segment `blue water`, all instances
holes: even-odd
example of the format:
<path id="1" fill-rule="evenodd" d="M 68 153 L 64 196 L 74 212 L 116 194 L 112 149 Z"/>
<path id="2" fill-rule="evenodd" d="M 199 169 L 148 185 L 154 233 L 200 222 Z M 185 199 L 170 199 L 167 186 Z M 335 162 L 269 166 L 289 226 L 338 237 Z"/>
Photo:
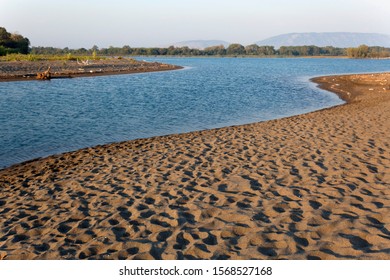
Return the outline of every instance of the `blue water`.
<path id="1" fill-rule="evenodd" d="M 95 145 L 126 140 L 227 126 L 261 121 L 308 112 L 343 103 L 336 95 L 320 90 L 308 80 L 313 76 L 348 73 L 388 71 L 390 67 L 390 60 L 309 59 L 266 59 L 244 58 L 145 58 L 149 61 L 159 61 L 185 66 L 184 70 L 164 72 L 59 80 L 0 83 L 0 168 L 16 163 L 35 158 Z"/>

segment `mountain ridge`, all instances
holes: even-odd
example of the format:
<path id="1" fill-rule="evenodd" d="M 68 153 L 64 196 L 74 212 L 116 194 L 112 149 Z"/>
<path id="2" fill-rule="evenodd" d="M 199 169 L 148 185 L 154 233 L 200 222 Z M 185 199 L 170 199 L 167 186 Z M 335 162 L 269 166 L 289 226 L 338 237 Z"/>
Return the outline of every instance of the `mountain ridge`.
<path id="1" fill-rule="evenodd" d="M 269 45 L 279 49 L 282 46 L 295 46 L 314 45 L 320 47 L 330 46 L 344 48 L 353 47 L 357 47 L 364 44 L 370 46 L 390 47 L 390 35 L 377 33 L 367 33 L 345 32 L 313 32 L 309 33 L 288 33 L 275 36 L 255 42 L 258 45 Z"/>
<path id="2" fill-rule="evenodd" d="M 254 44 L 261 46 L 273 46 L 277 49 L 283 46 L 297 46 L 314 45 L 320 47 L 324 47 L 329 46 L 342 48 L 357 47 L 362 45 L 386 47 L 390 47 L 390 35 L 378 33 L 368 33 L 346 32 L 309 32 L 307 33 L 290 33 L 282 34 L 254 42 Z M 171 44 L 176 47 L 184 47 L 186 46 L 193 49 L 198 49 L 202 50 L 208 47 L 222 45 L 226 48 L 232 43 L 221 40 L 190 40 L 186 41 L 183 41 Z"/>

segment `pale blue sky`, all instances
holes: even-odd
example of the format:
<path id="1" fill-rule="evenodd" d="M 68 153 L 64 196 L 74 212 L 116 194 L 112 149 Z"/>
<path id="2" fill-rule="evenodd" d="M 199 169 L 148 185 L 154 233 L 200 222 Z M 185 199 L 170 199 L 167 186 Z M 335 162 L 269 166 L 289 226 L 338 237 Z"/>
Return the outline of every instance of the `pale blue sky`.
<path id="1" fill-rule="evenodd" d="M 224 40 L 245 45 L 279 34 L 297 32 L 368 32 L 390 34 L 390 0 L 384 0 L 228 0 L 109 0 L 68 0 L 64 1 L 44 0 L 0 0 L 0 24 L 10 32 L 17 32 L 29 38 L 33 46 L 48 46 L 78 48 L 82 47 L 89 48 L 96 44 L 101 47 L 129 45 L 133 47 L 146 46 L 144 47 L 165 46 L 180 41 L 204 39 Z"/>

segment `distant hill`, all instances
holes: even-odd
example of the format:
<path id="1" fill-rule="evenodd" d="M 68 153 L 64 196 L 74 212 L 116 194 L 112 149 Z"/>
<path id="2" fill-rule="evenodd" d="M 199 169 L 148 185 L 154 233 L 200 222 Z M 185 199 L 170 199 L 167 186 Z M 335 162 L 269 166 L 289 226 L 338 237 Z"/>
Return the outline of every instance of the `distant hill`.
<path id="1" fill-rule="evenodd" d="M 186 46 L 190 48 L 196 49 L 200 49 L 200 50 L 213 46 L 224 45 L 225 48 L 229 46 L 230 43 L 226 42 L 227 41 L 215 40 L 190 40 L 192 41 L 188 41 L 178 42 L 174 44 L 172 44 L 176 47 L 184 47 Z"/>
<path id="2" fill-rule="evenodd" d="M 389 35 L 373 33 L 356 33 L 338 32 L 333 33 L 293 33 L 280 35 L 256 42 L 256 44 L 260 46 L 267 45 L 273 46 L 278 49 L 281 46 L 294 46 L 313 45 L 321 47 L 330 46 L 343 48 L 352 47 L 357 47 L 363 44 L 370 46 L 390 47 L 390 37 Z"/>

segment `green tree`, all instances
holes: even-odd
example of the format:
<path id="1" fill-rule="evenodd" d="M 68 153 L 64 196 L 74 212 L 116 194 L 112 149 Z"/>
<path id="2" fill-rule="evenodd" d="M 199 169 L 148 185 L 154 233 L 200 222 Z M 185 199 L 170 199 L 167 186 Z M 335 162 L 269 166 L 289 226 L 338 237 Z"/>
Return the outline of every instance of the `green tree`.
<path id="1" fill-rule="evenodd" d="M 122 48 L 122 53 L 120 54 L 125 55 L 131 55 L 133 53 L 133 49 L 128 45 L 124 45 Z"/>
<path id="2" fill-rule="evenodd" d="M 357 49 L 355 48 L 347 48 L 347 55 L 348 57 L 353 58 L 357 57 Z"/>
<path id="3" fill-rule="evenodd" d="M 366 45 L 360 45 L 359 47 L 355 48 L 349 48 L 347 49 L 347 53 L 348 57 L 353 58 L 365 58 L 369 57 L 370 53 L 370 48 Z"/>
<path id="4" fill-rule="evenodd" d="M 274 47 L 272 46 L 260 46 L 258 50 L 258 54 L 264 56 L 271 56 L 276 54 L 276 51 Z"/>
<path id="5" fill-rule="evenodd" d="M 0 45 L 2 48 L 2 52 L 3 54 L 12 53 L 18 53 L 27 54 L 29 51 L 30 42 L 28 38 L 26 38 L 19 34 L 12 34 L 8 32 L 7 31 L 4 27 L 0 27 Z"/>
<path id="6" fill-rule="evenodd" d="M 244 55 L 245 53 L 245 47 L 243 45 L 239 44 L 232 44 L 230 45 L 229 45 L 226 51 L 227 55 Z"/>
<path id="7" fill-rule="evenodd" d="M 300 54 L 296 47 L 292 46 L 283 46 L 279 48 L 279 55 L 284 56 L 299 56 Z"/>
<path id="8" fill-rule="evenodd" d="M 26 38 L 18 34 L 11 34 L 10 41 L 11 39 L 10 46 L 10 47 L 16 50 L 16 52 L 22 53 L 23 54 L 27 54 L 29 51 L 29 47 L 30 43 L 29 39 Z"/>
<path id="9" fill-rule="evenodd" d="M 221 56 L 226 55 L 226 50 L 224 46 L 222 45 L 218 45 L 216 46 L 212 46 L 205 48 L 203 52 L 205 56 L 206 55 L 212 56 L 216 55 Z"/>
<path id="10" fill-rule="evenodd" d="M 366 45 L 360 45 L 357 50 L 357 54 L 359 58 L 364 58 L 368 57 L 369 49 L 370 48 Z"/>
<path id="11" fill-rule="evenodd" d="M 4 47 L 0 45 L 0 56 L 5 56 L 7 53 L 7 49 Z"/>
<path id="12" fill-rule="evenodd" d="M 4 47 L 8 46 L 7 45 L 10 41 L 11 34 L 7 32 L 7 31 L 4 27 L 0 27 L 0 45 Z"/>
<path id="13" fill-rule="evenodd" d="M 260 49 L 260 47 L 256 44 L 253 44 L 249 45 L 245 47 L 245 51 L 247 55 L 260 55 L 259 51 Z"/>

